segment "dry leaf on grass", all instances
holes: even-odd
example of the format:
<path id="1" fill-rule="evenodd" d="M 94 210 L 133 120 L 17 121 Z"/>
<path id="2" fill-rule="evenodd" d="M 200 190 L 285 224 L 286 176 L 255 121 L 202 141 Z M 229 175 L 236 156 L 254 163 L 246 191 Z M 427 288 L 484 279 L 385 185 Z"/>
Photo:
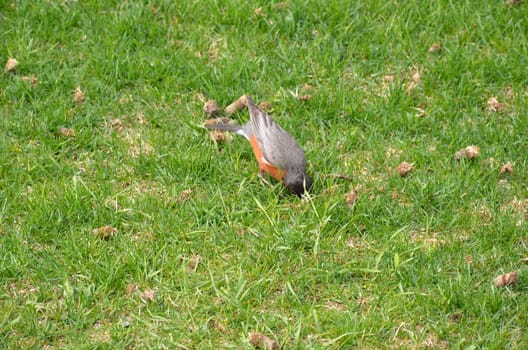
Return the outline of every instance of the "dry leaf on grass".
<path id="1" fill-rule="evenodd" d="M 266 15 L 266 14 L 264 10 L 262 7 L 258 7 L 254 10 L 254 14 L 257 16 L 261 16 L 265 17 Z"/>
<path id="2" fill-rule="evenodd" d="M 288 8 L 288 3 L 286 2 L 278 2 L 280 3 L 276 3 L 272 4 L 272 9 L 275 10 L 284 10 Z"/>
<path id="3" fill-rule="evenodd" d="M 156 296 L 157 291 L 153 289 L 149 289 L 144 291 L 140 294 L 140 297 L 146 301 L 153 301 Z"/>
<path id="4" fill-rule="evenodd" d="M 57 130 L 57 134 L 60 136 L 68 138 L 76 136 L 75 135 L 74 131 L 75 130 L 64 127 L 61 127 Z"/>
<path id="5" fill-rule="evenodd" d="M 278 350 L 279 348 L 279 344 L 265 335 L 259 332 L 250 332 L 249 335 L 249 341 L 255 348 L 265 350 Z"/>
<path id="6" fill-rule="evenodd" d="M 326 300 L 324 303 L 324 307 L 328 309 L 333 310 L 343 311 L 347 307 L 342 303 L 337 301 L 331 300 Z"/>
<path id="7" fill-rule="evenodd" d="M 507 162 L 507 163 L 500 167 L 500 174 L 511 173 L 515 172 L 514 171 L 514 167 L 512 163 L 511 162 Z"/>
<path id="8" fill-rule="evenodd" d="M 512 272 L 496 276 L 494 280 L 494 284 L 497 288 L 514 285 L 518 282 L 518 277 L 519 279 L 518 273 L 515 271 Z"/>
<path id="9" fill-rule="evenodd" d="M 459 323 L 462 318 L 462 313 L 458 311 L 454 311 L 456 312 L 451 313 L 448 318 L 450 322 L 455 323 Z"/>
<path id="10" fill-rule="evenodd" d="M 419 107 L 415 107 L 413 108 L 416 112 L 416 117 L 421 118 L 426 116 L 427 114 L 427 113 L 424 108 Z"/>
<path id="11" fill-rule="evenodd" d="M 310 94 L 303 94 L 305 95 L 301 95 L 297 96 L 298 100 L 303 101 L 307 101 L 312 99 L 314 97 Z"/>
<path id="12" fill-rule="evenodd" d="M 227 327 L 223 322 L 213 319 L 209 321 L 209 326 L 213 328 L 226 335 L 229 335 L 230 333 Z"/>
<path id="13" fill-rule="evenodd" d="M 409 163 L 404 161 L 398 165 L 397 170 L 400 176 L 403 177 L 407 176 L 413 169 L 414 163 Z"/>
<path id="14" fill-rule="evenodd" d="M 108 124 L 117 132 L 121 132 L 123 129 L 123 123 L 121 119 L 119 118 L 113 118 Z"/>
<path id="15" fill-rule="evenodd" d="M 124 136 L 125 140 L 129 146 L 128 153 L 132 158 L 136 158 L 142 155 L 149 155 L 153 153 L 154 149 L 152 145 L 146 141 L 145 141 L 143 136 L 139 131 L 135 130 L 127 130 Z"/>
<path id="16" fill-rule="evenodd" d="M 428 53 L 439 53 L 441 50 L 441 44 L 437 42 L 431 45 L 428 50 Z"/>
<path id="17" fill-rule="evenodd" d="M 391 83 L 393 83 L 395 80 L 395 75 L 393 74 L 388 74 L 383 76 L 383 81 L 388 84 Z"/>
<path id="18" fill-rule="evenodd" d="M 107 240 L 108 239 L 112 237 L 117 233 L 117 229 L 116 229 L 109 225 L 101 227 L 97 228 L 96 228 L 92 230 L 92 234 L 98 237 L 99 238 Z"/>
<path id="19" fill-rule="evenodd" d="M 131 283 L 127 285 L 126 290 L 126 295 L 130 297 L 131 296 L 139 289 L 139 287 L 138 285 L 134 283 Z"/>
<path id="20" fill-rule="evenodd" d="M 314 94 L 316 90 L 316 88 L 309 84 L 304 84 L 301 88 L 300 94 L 296 92 L 294 95 L 299 101 L 307 101 L 312 99 Z"/>
<path id="21" fill-rule="evenodd" d="M 187 265 L 187 272 L 190 273 L 195 272 L 198 266 L 202 259 L 202 257 L 198 254 L 195 255 L 189 259 L 189 261 Z"/>
<path id="22" fill-rule="evenodd" d="M 244 95 L 240 97 L 235 101 L 231 104 L 225 108 L 225 113 L 228 114 L 233 114 L 243 109 L 247 106 L 246 96 Z"/>
<path id="23" fill-rule="evenodd" d="M 412 73 L 411 77 L 411 81 L 407 84 L 406 90 L 406 94 L 410 94 L 420 83 L 421 81 L 421 77 L 420 73 L 416 70 Z"/>
<path id="24" fill-rule="evenodd" d="M 205 103 L 204 108 L 204 110 L 206 114 L 209 118 L 213 118 L 219 115 L 221 111 L 221 110 L 216 101 L 214 100 L 209 100 Z"/>
<path id="25" fill-rule="evenodd" d="M 471 159 L 469 160 L 474 159 L 480 156 L 480 147 L 475 145 L 470 145 L 465 148 L 461 149 L 460 150 L 456 152 L 454 157 L 456 161 L 458 161 L 464 158 Z"/>
<path id="26" fill-rule="evenodd" d="M 491 112 L 498 112 L 502 111 L 505 107 L 506 106 L 505 103 L 499 102 L 495 96 L 493 96 L 489 98 L 487 102 L 487 110 Z"/>
<path id="27" fill-rule="evenodd" d="M 32 88 L 33 88 L 38 84 L 38 80 L 35 75 L 30 75 L 32 76 L 25 76 L 21 77 L 21 80 L 27 82 L 29 82 Z"/>
<path id="28" fill-rule="evenodd" d="M 350 207 L 354 205 L 358 199 L 358 192 L 357 188 L 355 188 L 345 196 L 345 203 L 346 207 Z"/>
<path id="29" fill-rule="evenodd" d="M 192 191 L 191 189 L 188 189 L 181 191 L 178 197 L 178 201 L 181 202 L 182 202 L 189 199 L 191 197 Z"/>
<path id="30" fill-rule="evenodd" d="M 97 321 L 93 326 L 93 329 L 90 330 L 90 332 L 89 336 L 92 342 L 101 343 L 106 343 L 110 342 L 111 338 L 110 334 L 109 325 L 108 325 L 101 321 Z"/>
<path id="31" fill-rule="evenodd" d="M 81 90 L 80 86 L 77 86 L 74 92 L 73 101 L 74 103 L 79 104 L 83 104 L 85 101 L 85 95 L 83 91 Z"/>
<path id="32" fill-rule="evenodd" d="M 197 93 L 194 97 L 193 96 L 194 100 L 198 100 L 200 102 L 204 104 L 207 100 L 205 96 L 201 93 Z"/>
<path id="33" fill-rule="evenodd" d="M 258 108 L 263 111 L 270 111 L 272 107 L 272 106 L 271 102 L 267 101 L 263 101 L 258 104 Z"/>
<path id="34" fill-rule="evenodd" d="M 233 138 L 231 134 L 225 131 L 217 130 L 212 130 L 208 132 L 209 137 L 214 141 L 219 143 L 232 142 Z"/>
<path id="35" fill-rule="evenodd" d="M 15 58 L 9 58 L 4 68 L 5 72 L 14 72 L 19 63 Z"/>
<path id="36" fill-rule="evenodd" d="M 139 111 L 138 113 L 137 111 L 136 118 L 136 122 L 139 124 L 144 124 L 146 122 L 145 115 L 144 116 L 143 112 Z"/>

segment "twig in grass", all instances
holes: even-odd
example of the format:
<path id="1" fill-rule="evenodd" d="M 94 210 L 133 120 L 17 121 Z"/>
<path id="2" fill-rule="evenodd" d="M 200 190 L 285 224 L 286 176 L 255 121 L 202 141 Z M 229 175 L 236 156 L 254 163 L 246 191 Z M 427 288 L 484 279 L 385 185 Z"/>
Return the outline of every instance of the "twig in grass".
<path id="1" fill-rule="evenodd" d="M 327 174 L 322 176 L 326 178 L 330 177 L 337 178 L 337 179 L 341 179 L 352 182 L 353 180 L 354 179 L 350 176 L 343 174 L 336 173 L 334 174 Z"/>

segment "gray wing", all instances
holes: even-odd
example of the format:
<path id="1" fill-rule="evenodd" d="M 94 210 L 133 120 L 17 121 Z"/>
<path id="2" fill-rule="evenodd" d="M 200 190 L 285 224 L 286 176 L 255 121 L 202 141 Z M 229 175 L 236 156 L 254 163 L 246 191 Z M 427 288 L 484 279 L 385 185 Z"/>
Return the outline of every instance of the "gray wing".
<path id="1" fill-rule="evenodd" d="M 272 118 L 262 111 L 258 109 L 251 98 L 248 96 L 246 97 L 251 120 L 249 123 L 251 127 L 251 132 L 256 138 L 263 155 L 269 163 L 283 169 L 287 172 L 290 169 L 301 169 L 304 171 L 306 164 L 305 154 L 300 146 L 292 136 L 278 125 Z"/>

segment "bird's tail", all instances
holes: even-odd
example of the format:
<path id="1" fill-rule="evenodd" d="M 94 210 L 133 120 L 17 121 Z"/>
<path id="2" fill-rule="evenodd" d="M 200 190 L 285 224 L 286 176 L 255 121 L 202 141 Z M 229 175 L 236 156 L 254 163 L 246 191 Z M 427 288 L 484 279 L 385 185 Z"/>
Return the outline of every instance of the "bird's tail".
<path id="1" fill-rule="evenodd" d="M 242 128 L 243 127 L 239 125 L 225 124 L 211 124 L 205 126 L 209 129 L 214 129 L 228 131 L 236 133 L 239 132 Z"/>
<path id="2" fill-rule="evenodd" d="M 206 127 L 210 129 L 214 129 L 232 132 L 236 134 L 244 137 L 249 140 L 250 136 L 248 132 L 244 126 L 228 124 L 212 124 L 210 125 L 206 125 Z"/>

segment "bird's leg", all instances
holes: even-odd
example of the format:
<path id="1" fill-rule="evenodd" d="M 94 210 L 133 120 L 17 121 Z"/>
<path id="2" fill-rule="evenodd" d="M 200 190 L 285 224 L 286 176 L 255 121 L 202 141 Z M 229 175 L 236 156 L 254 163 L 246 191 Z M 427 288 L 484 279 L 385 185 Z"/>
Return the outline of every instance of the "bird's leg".
<path id="1" fill-rule="evenodd" d="M 271 183 L 264 177 L 266 173 L 262 170 L 259 170 L 258 175 L 258 176 L 263 183 L 270 187 L 273 187 Z"/>

